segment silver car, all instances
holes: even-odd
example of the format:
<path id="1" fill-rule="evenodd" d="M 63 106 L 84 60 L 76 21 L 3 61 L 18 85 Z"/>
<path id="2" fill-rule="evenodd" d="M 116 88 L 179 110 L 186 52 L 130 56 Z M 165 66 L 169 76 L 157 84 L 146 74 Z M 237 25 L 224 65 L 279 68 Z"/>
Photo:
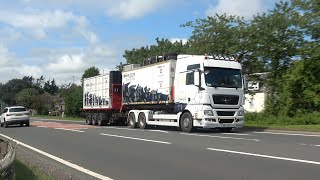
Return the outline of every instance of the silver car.
<path id="1" fill-rule="evenodd" d="M 29 111 L 27 111 L 25 107 L 21 106 L 11 106 L 13 107 L 8 107 L 4 108 L 3 112 L 2 112 L 0 121 L 1 123 L 1 127 L 3 127 L 4 125 L 5 128 L 9 126 L 10 125 L 16 124 L 20 124 L 20 126 L 23 126 L 24 123 L 27 126 L 29 126 Z"/>

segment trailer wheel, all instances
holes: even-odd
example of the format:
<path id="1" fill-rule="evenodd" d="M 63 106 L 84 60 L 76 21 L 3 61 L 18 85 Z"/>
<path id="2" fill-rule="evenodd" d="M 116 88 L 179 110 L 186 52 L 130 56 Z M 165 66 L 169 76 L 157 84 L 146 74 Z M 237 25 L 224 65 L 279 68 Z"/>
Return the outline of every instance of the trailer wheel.
<path id="1" fill-rule="evenodd" d="M 90 113 L 87 114 L 86 123 L 89 125 L 93 124 L 92 123 L 92 114 Z"/>
<path id="2" fill-rule="evenodd" d="M 136 124 L 135 116 L 134 113 L 130 113 L 128 117 L 128 123 L 130 128 L 135 128 Z"/>
<path id="3" fill-rule="evenodd" d="M 93 114 L 92 117 L 92 125 L 98 125 L 98 123 L 97 118 L 98 114 Z"/>
<path id="4" fill-rule="evenodd" d="M 98 114 L 98 123 L 97 121 L 98 125 L 99 126 L 103 126 L 104 124 L 103 117 L 103 113 L 99 113 L 101 114 Z"/>
<path id="5" fill-rule="evenodd" d="M 180 122 L 180 126 L 183 132 L 192 132 L 193 128 L 194 130 L 193 125 L 193 119 L 190 113 L 189 112 L 185 112 L 184 114 L 183 112 Z"/>
<path id="6" fill-rule="evenodd" d="M 144 114 L 143 112 L 139 114 L 138 118 L 138 122 L 139 128 L 143 129 L 147 128 L 146 118 L 145 113 Z"/>

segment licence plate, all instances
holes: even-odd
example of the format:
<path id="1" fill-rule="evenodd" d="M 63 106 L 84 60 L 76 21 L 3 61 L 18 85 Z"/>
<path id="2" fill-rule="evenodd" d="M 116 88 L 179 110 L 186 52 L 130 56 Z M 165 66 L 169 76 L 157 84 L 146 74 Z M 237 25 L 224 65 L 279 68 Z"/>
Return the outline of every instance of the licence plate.
<path id="1" fill-rule="evenodd" d="M 221 124 L 221 127 L 233 127 L 233 125 L 231 124 Z"/>
<path id="2" fill-rule="evenodd" d="M 14 116 L 22 116 L 22 114 L 17 114 Z"/>

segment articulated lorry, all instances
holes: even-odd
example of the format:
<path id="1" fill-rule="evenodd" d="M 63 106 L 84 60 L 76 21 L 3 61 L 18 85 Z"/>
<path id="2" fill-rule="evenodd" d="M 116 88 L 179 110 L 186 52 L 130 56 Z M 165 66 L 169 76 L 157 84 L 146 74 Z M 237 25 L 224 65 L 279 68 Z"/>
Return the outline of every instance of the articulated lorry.
<path id="1" fill-rule="evenodd" d="M 113 71 L 94 77 L 84 79 L 84 84 L 83 109 L 87 114 L 86 122 L 93 125 L 114 124 L 126 124 L 132 128 L 138 127 L 143 129 L 149 126 L 173 126 L 178 128 L 185 132 L 190 132 L 197 128 L 217 128 L 224 132 L 230 131 L 234 128 L 241 128 L 244 124 L 244 88 L 245 84 L 244 79 L 241 73 L 241 65 L 235 58 L 218 56 L 202 55 L 178 55 L 170 53 L 166 55 L 153 57 L 145 60 L 142 66 L 136 64 L 132 64 L 125 66 L 122 72 L 118 71 Z"/>

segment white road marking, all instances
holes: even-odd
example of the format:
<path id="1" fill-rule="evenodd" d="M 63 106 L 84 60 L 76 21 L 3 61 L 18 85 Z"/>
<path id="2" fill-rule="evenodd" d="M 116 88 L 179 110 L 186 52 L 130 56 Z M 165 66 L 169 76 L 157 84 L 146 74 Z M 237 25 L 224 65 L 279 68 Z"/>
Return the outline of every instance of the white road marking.
<path id="1" fill-rule="evenodd" d="M 169 142 L 161 141 L 146 139 L 132 137 L 124 136 L 110 134 L 100 133 L 100 135 L 108 136 L 112 137 L 116 137 L 128 139 L 138 140 L 143 141 L 152 142 L 164 144 L 172 144 Z"/>
<path id="2" fill-rule="evenodd" d="M 208 150 L 223 152 L 225 152 L 229 153 L 245 155 L 252 156 L 260 157 L 274 159 L 290 161 L 305 163 L 309 164 L 313 164 L 320 165 L 320 162 L 314 161 L 305 160 L 301 159 L 288 158 L 284 157 L 273 156 L 260 154 L 251 153 L 236 151 L 220 149 L 210 148 L 205 148 Z"/>
<path id="3" fill-rule="evenodd" d="M 313 137 L 320 137 L 320 135 L 314 134 L 302 134 L 288 133 L 274 132 L 260 132 L 256 131 L 253 133 L 267 134 L 282 135 L 297 136 Z"/>
<path id="4" fill-rule="evenodd" d="M 257 142 L 261 140 L 256 139 L 252 139 L 240 138 L 234 137 L 220 136 L 210 135 L 196 134 L 182 133 L 180 134 L 192 136 L 207 137 L 219 138 L 223 139 L 227 139 L 242 140 L 255 141 Z"/>
<path id="5" fill-rule="evenodd" d="M 46 126 L 36 126 L 38 127 L 45 128 L 49 128 Z"/>
<path id="6" fill-rule="evenodd" d="M 316 147 L 320 147 L 320 145 L 315 145 Z"/>
<path id="7" fill-rule="evenodd" d="M 63 130 L 77 132 L 86 132 L 84 131 L 74 129 L 70 129 L 60 128 L 55 128 L 53 129 Z"/>
<path id="8" fill-rule="evenodd" d="M 82 167 L 72 163 L 60 158 L 48 153 L 36 148 L 21 142 L 10 137 L 0 133 L 1 136 L 9 140 L 11 140 L 22 146 L 23 146 L 36 152 L 48 157 L 61 163 L 65 165 L 75 169 L 82 172 L 99 179 L 106 180 L 112 180 L 112 179 L 108 177 L 94 172 L 88 169 L 86 169 Z"/>
<path id="9" fill-rule="evenodd" d="M 139 129 L 126 128 L 112 127 L 101 127 L 103 128 L 110 129 L 114 129 L 127 130 L 141 130 Z M 142 129 L 141 131 L 143 131 Z"/>
<path id="10" fill-rule="evenodd" d="M 251 136 L 253 135 L 242 133 L 222 133 L 220 134 L 233 135 L 246 136 Z"/>
<path id="11" fill-rule="evenodd" d="M 156 132 L 169 133 L 168 131 L 158 130 L 147 130 L 149 131 Z"/>

